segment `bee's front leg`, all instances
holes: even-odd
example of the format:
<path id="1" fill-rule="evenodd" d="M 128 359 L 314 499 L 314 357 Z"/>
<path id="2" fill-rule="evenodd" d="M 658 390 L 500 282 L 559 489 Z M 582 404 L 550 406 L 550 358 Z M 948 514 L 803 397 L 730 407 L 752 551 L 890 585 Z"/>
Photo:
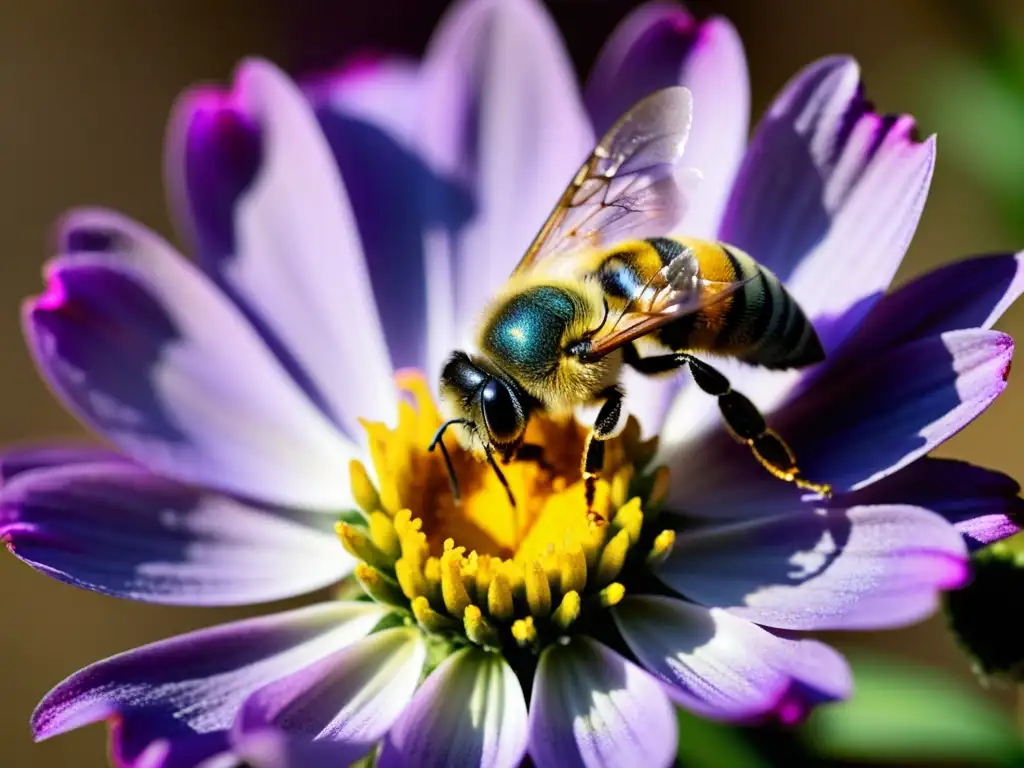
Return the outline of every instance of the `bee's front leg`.
<path id="1" fill-rule="evenodd" d="M 585 496 L 588 518 L 599 523 L 605 522 L 602 516 L 593 509 L 596 493 L 597 481 L 604 466 L 605 441 L 615 437 L 622 431 L 627 419 L 623 392 L 614 386 L 600 393 L 599 399 L 605 399 L 597 414 L 591 431 L 586 440 L 582 468 L 582 475 L 584 480 Z"/>

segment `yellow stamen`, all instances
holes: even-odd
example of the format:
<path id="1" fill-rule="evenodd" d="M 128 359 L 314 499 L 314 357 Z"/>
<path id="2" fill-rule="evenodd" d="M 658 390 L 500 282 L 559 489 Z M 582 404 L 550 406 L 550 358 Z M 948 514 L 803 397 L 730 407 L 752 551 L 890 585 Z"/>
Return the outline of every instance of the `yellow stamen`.
<path id="1" fill-rule="evenodd" d="M 362 528 L 344 522 L 340 522 L 335 525 L 335 530 L 343 545 L 348 552 L 358 559 L 364 561 L 377 568 L 387 569 L 394 561 L 379 550 L 370 539 Z"/>
<path id="2" fill-rule="evenodd" d="M 562 629 L 566 629 L 579 617 L 582 606 L 582 602 L 579 594 L 575 591 L 569 591 L 563 598 L 557 609 L 552 616 L 554 623 Z"/>
<path id="3" fill-rule="evenodd" d="M 675 530 L 666 529 L 659 533 L 655 538 L 647 558 L 648 567 L 653 567 L 664 561 L 674 546 L 676 535 Z"/>
<path id="4" fill-rule="evenodd" d="M 421 596 L 413 599 L 411 603 L 411 609 L 415 618 L 420 626 L 429 633 L 437 633 L 451 631 L 458 627 L 458 623 L 450 617 L 439 613 L 432 608 L 427 598 Z"/>
<path id="5" fill-rule="evenodd" d="M 480 608 L 474 605 L 470 605 L 466 609 L 463 617 L 466 636 L 475 644 L 488 648 L 500 648 L 500 637 L 497 631 L 484 617 Z"/>
<path id="6" fill-rule="evenodd" d="M 422 630 L 443 646 L 467 641 L 494 650 L 513 642 L 534 652 L 578 626 L 583 616 L 621 601 L 632 564 L 646 568 L 644 557 L 656 558 L 672 547 L 671 531 L 657 536 L 649 553 L 631 553 L 646 530 L 643 497 L 635 498 L 637 488 L 668 487 L 665 473 L 638 478 L 638 467 L 653 455 L 653 442 L 642 443 L 638 426 L 632 422 L 621 436 L 606 442 L 605 467 L 595 489 L 594 508 L 603 524 L 588 521 L 580 464 L 587 431 L 572 419 L 533 416 L 524 441 L 542 448 L 544 463 L 512 460 L 501 467 L 518 502 L 514 509 L 492 469 L 458 447 L 457 431 L 445 438 L 462 492 L 461 504 L 455 505 L 441 453 L 426 450 L 441 421 L 423 377 L 402 373 L 398 384 L 408 396 L 400 402 L 396 428 L 377 423 L 365 423 L 377 486 L 364 466 L 355 462 L 350 468 L 354 496 L 367 518 L 367 526 L 338 523 L 337 532 L 346 548 L 361 560 L 354 575 L 372 598 L 409 612 Z"/>
<path id="7" fill-rule="evenodd" d="M 495 574 L 488 589 L 487 598 L 487 605 L 489 613 L 500 621 L 506 622 L 512 618 L 514 609 L 512 592 L 505 574 L 500 572 Z"/>
<path id="8" fill-rule="evenodd" d="M 517 620 L 513 623 L 511 630 L 512 636 L 521 647 L 525 647 L 533 645 L 537 642 L 538 637 L 534 621 L 532 616 L 527 616 L 526 618 Z"/>
<path id="9" fill-rule="evenodd" d="M 363 464 L 357 460 L 352 460 L 349 465 L 350 475 L 350 483 L 354 499 L 361 510 L 368 516 L 382 507 L 379 495 L 368 474 Z"/>
<path id="10" fill-rule="evenodd" d="M 617 605 L 624 597 L 626 593 L 625 587 L 621 583 L 613 582 L 599 592 L 599 596 L 602 606 L 607 608 Z"/>
<path id="11" fill-rule="evenodd" d="M 526 567 L 525 579 L 527 603 L 532 614 L 542 618 L 547 616 L 551 610 L 551 597 L 550 582 L 539 560 L 532 560 Z"/>
<path id="12" fill-rule="evenodd" d="M 649 494 L 647 505 L 652 508 L 659 508 L 668 495 L 670 480 L 670 474 L 668 468 L 663 466 L 655 469 L 653 480 Z"/>
<path id="13" fill-rule="evenodd" d="M 595 581 L 598 586 L 604 586 L 618 576 L 623 566 L 631 544 L 629 532 L 624 529 L 618 532 L 606 546 L 601 554 Z"/>
<path id="14" fill-rule="evenodd" d="M 355 566 L 354 573 L 366 592 L 376 601 L 384 604 L 404 607 L 407 601 L 397 583 L 393 581 L 380 571 L 362 562 Z"/>
<path id="15" fill-rule="evenodd" d="M 400 541 L 391 518 L 378 510 L 369 514 L 369 528 L 371 540 L 378 550 L 388 557 L 393 562 L 402 554 Z"/>

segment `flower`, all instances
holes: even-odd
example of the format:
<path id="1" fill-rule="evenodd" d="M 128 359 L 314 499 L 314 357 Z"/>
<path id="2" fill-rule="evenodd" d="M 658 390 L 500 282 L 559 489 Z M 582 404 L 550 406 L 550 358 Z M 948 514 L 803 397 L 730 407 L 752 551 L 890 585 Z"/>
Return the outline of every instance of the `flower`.
<path id="1" fill-rule="evenodd" d="M 31 720 L 37 739 L 108 719 L 118 762 L 129 765 L 194 765 L 227 752 L 256 765 L 342 765 L 380 746 L 380 764 L 515 766 L 527 752 L 536 765 L 669 765 L 676 751 L 675 703 L 712 717 L 797 719 L 812 705 L 849 694 L 849 673 L 840 655 L 799 631 L 893 627 L 921 619 L 967 577 L 967 548 L 1016 532 L 1017 484 L 989 470 L 924 456 L 983 411 L 1005 387 L 1013 344 L 991 326 L 1022 289 L 1019 256 L 995 255 L 956 262 L 885 294 L 923 210 L 935 143 L 914 138 L 911 118 L 880 117 L 862 97 L 857 66 L 844 57 L 821 60 L 792 79 L 746 146 L 747 84 L 741 45 L 726 20 L 695 21 L 674 5 L 648 4 L 629 15 L 604 48 L 581 99 L 552 23 L 533 0 L 473 0 L 451 11 L 421 64 L 379 60 L 312 83 L 305 96 L 269 64 L 247 62 L 230 92 L 198 90 L 179 104 L 169 136 L 168 173 L 178 217 L 200 263 L 194 267 L 157 236 L 112 212 L 78 211 L 64 221 L 44 293 L 26 304 L 25 327 L 38 367 L 60 398 L 117 449 L 69 447 L 14 451 L 3 460 L 0 531 L 15 555 L 44 573 L 94 591 L 151 602 L 210 605 L 258 603 L 315 590 L 353 572 L 373 601 L 337 599 L 172 638 L 101 661 L 69 677 L 46 696 Z M 773 478 L 723 432 L 709 398 L 675 380 L 626 382 L 637 423 L 609 448 L 614 470 L 599 499 L 608 527 L 587 523 L 576 470 L 582 432 L 573 422 L 533 421 L 551 467 L 512 464 L 508 476 L 523 503 L 515 518 L 490 473 L 457 453 L 467 496 L 455 509 L 437 456 L 425 450 L 437 418 L 426 379 L 405 369 L 437 370 L 442 356 L 461 343 L 481 302 L 501 282 L 598 134 L 637 97 L 678 81 L 691 87 L 696 110 L 687 158 L 706 178 L 682 229 L 742 246 L 782 277 L 816 325 L 830 360 L 800 375 L 725 366 L 735 386 L 757 402 L 792 444 L 808 476 L 830 481 L 838 493 L 824 502 Z"/>

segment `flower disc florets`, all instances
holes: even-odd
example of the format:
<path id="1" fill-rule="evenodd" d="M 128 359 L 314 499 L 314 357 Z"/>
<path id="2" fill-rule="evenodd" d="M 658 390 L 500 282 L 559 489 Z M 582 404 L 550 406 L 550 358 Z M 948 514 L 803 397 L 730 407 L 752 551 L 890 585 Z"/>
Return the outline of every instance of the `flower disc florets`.
<path id="1" fill-rule="evenodd" d="M 543 461 L 513 461 L 502 469 L 518 502 L 514 508 L 491 468 L 452 446 L 452 458 L 460 481 L 461 503 L 454 502 L 441 456 L 426 450 L 441 420 L 421 375 L 401 373 L 398 384 L 412 399 L 401 403 L 396 428 L 365 422 L 377 481 L 375 486 L 363 464 L 354 461 L 351 470 L 353 491 L 366 522 L 340 522 L 337 531 L 347 550 L 361 560 L 355 574 L 371 597 L 405 611 L 427 633 L 456 645 L 468 643 L 521 655 L 589 627 L 595 614 L 620 601 L 632 583 L 644 578 L 647 562 L 666 554 L 674 539 L 673 531 L 656 529 L 652 512 L 664 495 L 668 477 L 664 468 L 646 477 L 638 473 L 653 457 L 654 440 L 642 441 L 635 420 L 607 446 L 604 479 L 599 483 L 595 509 L 607 522 L 594 522 L 587 517 L 580 463 L 587 431 L 572 418 L 557 420 L 542 415 L 534 418 L 525 439 L 543 450 Z"/>

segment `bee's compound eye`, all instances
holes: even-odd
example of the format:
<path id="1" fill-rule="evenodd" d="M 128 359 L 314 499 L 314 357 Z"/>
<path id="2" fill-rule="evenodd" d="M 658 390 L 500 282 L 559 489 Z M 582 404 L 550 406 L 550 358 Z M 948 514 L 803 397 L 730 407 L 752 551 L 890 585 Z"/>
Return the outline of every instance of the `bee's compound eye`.
<path id="1" fill-rule="evenodd" d="M 525 418 L 521 407 L 516 397 L 506 384 L 496 379 L 490 379 L 484 387 L 482 393 L 482 409 L 488 432 L 493 440 L 500 443 L 510 443 L 515 441 L 523 431 Z"/>

